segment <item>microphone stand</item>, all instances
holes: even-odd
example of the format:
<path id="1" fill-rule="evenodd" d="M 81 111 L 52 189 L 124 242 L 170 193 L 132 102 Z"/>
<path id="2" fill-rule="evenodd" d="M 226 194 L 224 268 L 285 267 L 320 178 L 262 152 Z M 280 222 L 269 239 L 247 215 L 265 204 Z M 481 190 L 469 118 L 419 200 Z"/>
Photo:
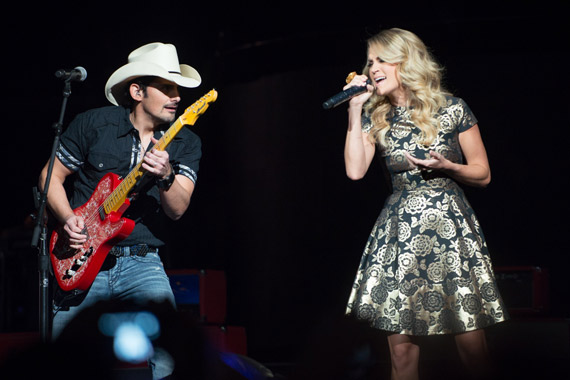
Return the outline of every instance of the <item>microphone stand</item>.
<path id="1" fill-rule="evenodd" d="M 55 132 L 55 136 L 50 157 L 47 174 L 43 191 L 39 193 L 37 187 L 34 187 L 34 200 L 38 213 L 32 237 L 31 246 L 38 249 L 39 289 L 39 317 L 40 339 L 45 343 L 49 341 L 51 337 L 51 317 L 49 299 L 49 285 L 50 263 L 47 242 L 47 224 L 46 209 L 47 195 L 48 191 L 57 149 L 59 145 L 59 141 L 62 131 L 63 121 L 68 99 L 71 94 L 71 89 L 70 78 L 64 81 L 63 99 L 58 122 L 53 125 Z"/>

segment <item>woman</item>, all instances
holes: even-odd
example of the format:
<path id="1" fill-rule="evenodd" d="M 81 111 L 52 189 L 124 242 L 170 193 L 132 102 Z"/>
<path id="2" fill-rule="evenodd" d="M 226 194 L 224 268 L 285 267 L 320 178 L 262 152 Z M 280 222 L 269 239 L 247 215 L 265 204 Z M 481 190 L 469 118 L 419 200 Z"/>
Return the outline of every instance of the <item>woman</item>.
<path id="1" fill-rule="evenodd" d="M 351 99 L 349 103 L 349 123 L 345 146 L 345 164 L 348 177 L 356 181 L 366 174 L 377 148 L 384 159 L 391 176 L 393 192 L 388 198 L 367 242 L 348 303 L 347 314 L 368 322 L 376 328 L 390 332 L 388 339 L 391 356 L 393 379 L 418 379 L 419 348 L 415 337 L 438 334 L 454 334 L 460 357 L 473 374 L 481 373 L 487 364 L 487 347 L 483 328 L 507 319 L 506 311 L 497 289 L 485 240 L 476 217 L 457 182 L 484 188 L 490 181 L 490 169 L 476 119 L 464 101 L 449 94 L 441 86 L 441 68 L 431 56 L 423 42 L 411 32 L 399 29 L 388 29 L 368 40 L 368 61 L 363 75 L 356 75 L 344 89 L 354 86 L 367 86 L 368 91 Z"/>

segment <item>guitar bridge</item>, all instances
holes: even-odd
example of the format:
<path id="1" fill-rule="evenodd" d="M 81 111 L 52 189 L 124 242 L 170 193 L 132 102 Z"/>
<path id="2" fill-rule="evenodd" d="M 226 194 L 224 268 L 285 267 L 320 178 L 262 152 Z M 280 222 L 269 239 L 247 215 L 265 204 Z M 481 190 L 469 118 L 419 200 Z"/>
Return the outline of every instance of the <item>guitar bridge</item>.
<path id="1" fill-rule="evenodd" d="M 82 266 L 93 253 L 93 247 L 90 247 L 88 251 L 84 253 L 81 257 L 75 259 L 73 264 L 70 268 L 66 270 L 64 276 L 62 277 L 65 281 L 66 280 L 73 277 Z"/>

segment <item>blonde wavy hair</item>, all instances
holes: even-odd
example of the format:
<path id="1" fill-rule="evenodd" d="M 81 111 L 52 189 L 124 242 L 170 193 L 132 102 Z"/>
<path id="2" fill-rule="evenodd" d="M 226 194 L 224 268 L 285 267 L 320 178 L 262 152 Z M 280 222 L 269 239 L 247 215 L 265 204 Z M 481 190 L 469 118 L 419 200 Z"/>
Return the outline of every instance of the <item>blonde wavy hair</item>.
<path id="1" fill-rule="evenodd" d="M 439 127 L 439 123 L 435 116 L 440 108 L 446 105 L 446 96 L 450 94 L 443 88 L 441 83 L 443 68 L 434 59 L 423 42 L 414 33 L 398 28 L 393 28 L 382 31 L 368 40 L 368 53 L 373 55 L 385 62 L 397 65 L 397 74 L 407 96 L 407 105 L 411 110 L 411 117 L 413 124 L 421 130 L 420 143 L 427 146 L 431 145 L 436 138 Z M 391 127 L 385 118 L 392 106 L 388 97 L 374 94 L 367 103 L 364 109 L 370 116 L 372 123 L 372 127 L 369 132 L 370 140 L 386 147 L 385 135 Z M 366 75 L 370 76 L 368 63 L 363 71 Z"/>

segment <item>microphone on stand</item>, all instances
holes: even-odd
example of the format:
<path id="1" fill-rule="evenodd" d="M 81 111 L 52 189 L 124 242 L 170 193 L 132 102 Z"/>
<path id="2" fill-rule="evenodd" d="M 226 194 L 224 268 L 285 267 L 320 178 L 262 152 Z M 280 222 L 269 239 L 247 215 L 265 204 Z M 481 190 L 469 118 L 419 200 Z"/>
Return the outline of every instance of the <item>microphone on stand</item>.
<path id="1" fill-rule="evenodd" d="M 355 86 L 347 89 L 333 96 L 327 100 L 323 104 L 323 109 L 330 109 L 339 105 L 355 96 L 359 95 L 367 91 L 367 86 Z M 373 84 L 369 78 L 366 83 L 369 84 Z"/>
<path id="2" fill-rule="evenodd" d="M 84 81 L 87 77 L 87 72 L 83 67 L 79 66 L 77 66 L 72 70 L 68 71 L 63 69 L 56 71 L 55 76 L 63 80 L 70 81 Z"/>

